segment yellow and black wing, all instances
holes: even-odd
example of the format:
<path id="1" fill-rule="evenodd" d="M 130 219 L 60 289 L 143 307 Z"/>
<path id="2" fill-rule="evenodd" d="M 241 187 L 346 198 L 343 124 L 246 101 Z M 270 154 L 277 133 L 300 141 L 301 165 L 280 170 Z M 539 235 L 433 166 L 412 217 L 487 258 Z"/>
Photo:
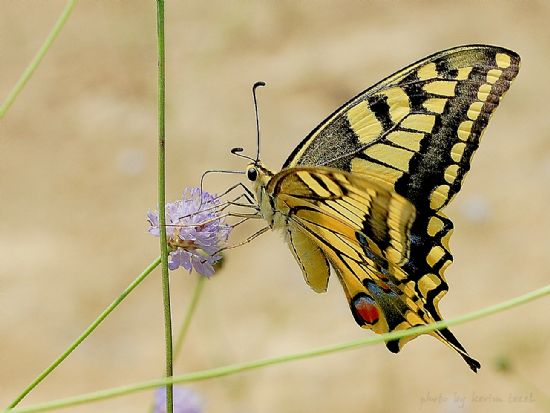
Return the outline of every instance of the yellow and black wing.
<path id="1" fill-rule="evenodd" d="M 379 333 L 405 329 L 439 320 L 438 314 L 432 314 L 425 298 L 417 293 L 415 283 L 410 282 L 404 268 L 408 265 L 411 240 L 410 231 L 415 222 L 416 214 L 414 206 L 394 191 L 392 185 L 374 175 L 349 173 L 331 168 L 321 167 L 298 167 L 285 169 L 270 180 L 267 190 L 274 202 L 273 208 L 284 217 L 284 224 L 290 249 L 300 264 L 307 282 L 316 292 L 325 290 L 329 274 L 329 263 L 337 273 L 347 297 L 353 316 L 359 325 Z M 448 329 L 430 333 L 460 353 L 474 371 L 479 367 L 479 363 L 471 358 Z M 405 343 L 414 337 L 387 342 L 387 348 L 397 353 Z"/>
<path id="2" fill-rule="evenodd" d="M 481 45 L 470 45 L 451 49 L 434 54 L 394 74 L 350 100 L 324 121 L 301 142 L 284 164 L 283 169 L 301 166 L 323 166 L 336 168 L 353 173 L 369 173 L 378 175 L 392 186 L 394 191 L 409 200 L 416 208 L 416 217 L 410 232 L 409 259 L 404 268 L 418 295 L 427 300 L 426 306 L 432 314 L 439 316 L 438 303 L 448 289 L 443 272 L 453 260 L 447 244 L 454 225 L 441 211 L 460 189 L 465 175 L 470 168 L 470 162 L 491 115 L 518 72 L 520 59 L 517 54 L 504 48 Z"/>

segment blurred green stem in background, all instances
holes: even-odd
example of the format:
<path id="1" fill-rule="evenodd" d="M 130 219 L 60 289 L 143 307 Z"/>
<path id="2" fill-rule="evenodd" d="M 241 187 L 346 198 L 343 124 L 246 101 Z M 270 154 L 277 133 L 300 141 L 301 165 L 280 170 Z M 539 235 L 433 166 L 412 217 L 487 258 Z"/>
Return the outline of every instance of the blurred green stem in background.
<path id="1" fill-rule="evenodd" d="M 426 333 L 439 329 L 461 324 L 507 310 L 550 294 L 550 284 L 538 289 L 516 297 L 504 302 L 483 308 L 449 320 L 379 335 L 360 340 L 314 349 L 309 351 L 254 361 L 235 364 L 176 376 L 169 378 L 158 379 L 85 394 L 38 404 L 26 407 L 0 411 L 0 413 L 32 413 L 57 409 L 129 394 L 164 386 L 168 383 L 186 383 L 226 376 L 246 371 L 283 363 L 311 358 L 342 351 L 354 349 L 408 336 Z"/>
<path id="2" fill-rule="evenodd" d="M 520 395 L 509 394 L 509 402 L 521 403 L 532 402 L 536 401 L 540 408 L 550 412 L 550 395 L 545 392 L 539 385 L 523 375 L 518 369 L 516 369 L 511 360 L 508 357 L 502 356 L 496 360 L 496 369 L 509 378 L 514 380 L 523 391 L 529 393 L 518 394 Z M 543 383 L 543 385 L 547 385 L 547 383 Z"/>
<path id="3" fill-rule="evenodd" d="M 203 276 L 198 276 L 197 284 L 196 284 L 192 298 L 187 308 L 185 316 L 180 330 L 178 334 L 174 348 L 174 360 L 181 354 L 181 349 L 185 340 L 191 321 L 194 315 L 203 290 L 205 281 L 206 281 L 207 277 Z"/>
<path id="4" fill-rule="evenodd" d="M 9 404 L 8 408 L 13 408 L 55 369 L 91 334 L 112 311 L 139 285 L 160 263 L 160 257 L 159 257 L 154 261 L 135 279 L 91 324 L 65 351 L 53 362 L 31 383 L 23 391 L 14 401 Z"/>
<path id="5" fill-rule="evenodd" d="M 157 25 L 158 81 L 158 178 L 158 199 L 159 221 L 160 243 L 161 267 L 163 300 L 165 335 L 165 376 L 169 377 L 173 376 L 173 350 L 170 293 L 170 287 L 168 265 L 168 250 L 166 230 L 165 199 L 165 153 L 166 149 L 165 130 L 165 71 L 164 0 L 157 0 Z M 173 413 L 173 387 L 171 382 L 166 382 L 166 413 Z"/>
<path id="6" fill-rule="evenodd" d="M 33 59 L 23 72 L 18 80 L 4 101 L 0 106 L 0 119 L 4 116 L 33 74 L 36 69 L 51 46 L 59 33 L 65 24 L 73 9 L 77 1 L 78 0 L 69 0 L 60 16 L 43 44 Z"/>

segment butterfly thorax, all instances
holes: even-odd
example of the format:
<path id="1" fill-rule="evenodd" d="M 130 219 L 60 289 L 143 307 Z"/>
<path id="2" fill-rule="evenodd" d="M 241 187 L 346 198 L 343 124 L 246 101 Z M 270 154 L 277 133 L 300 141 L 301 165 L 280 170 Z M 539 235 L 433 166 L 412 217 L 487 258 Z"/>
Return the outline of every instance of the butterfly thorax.
<path id="1" fill-rule="evenodd" d="M 268 185 L 270 181 L 275 174 L 264 166 L 259 160 L 248 165 L 246 171 L 248 179 L 253 183 L 254 193 L 261 215 L 269 224 L 273 229 L 282 227 L 283 223 L 280 219 L 284 218 L 275 210 L 273 197 L 268 190 Z"/>

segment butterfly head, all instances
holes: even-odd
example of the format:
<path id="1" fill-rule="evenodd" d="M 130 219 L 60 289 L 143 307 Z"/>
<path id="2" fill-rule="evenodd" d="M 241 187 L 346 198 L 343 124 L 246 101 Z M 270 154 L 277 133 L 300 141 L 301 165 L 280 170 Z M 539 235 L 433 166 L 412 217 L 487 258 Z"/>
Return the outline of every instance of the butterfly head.
<path id="1" fill-rule="evenodd" d="M 275 174 L 268 169 L 259 161 L 255 161 L 248 164 L 246 170 L 246 175 L 249 181 L 253 182 L 255 187 L 265 187 L 270 179 Z"/>

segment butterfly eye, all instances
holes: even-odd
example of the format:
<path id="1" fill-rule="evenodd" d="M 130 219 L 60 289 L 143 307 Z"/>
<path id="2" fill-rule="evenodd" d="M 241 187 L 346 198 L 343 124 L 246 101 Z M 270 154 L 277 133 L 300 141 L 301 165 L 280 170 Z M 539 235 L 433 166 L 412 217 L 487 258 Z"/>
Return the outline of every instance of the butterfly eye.
<path id="1" fill-rule="evenodd" d="M 249 180 L 253 182 L 257 179 L 258 175 L 258 173 L 255 167 L 249 167 L 247 171 L 247 176 Z"/>

